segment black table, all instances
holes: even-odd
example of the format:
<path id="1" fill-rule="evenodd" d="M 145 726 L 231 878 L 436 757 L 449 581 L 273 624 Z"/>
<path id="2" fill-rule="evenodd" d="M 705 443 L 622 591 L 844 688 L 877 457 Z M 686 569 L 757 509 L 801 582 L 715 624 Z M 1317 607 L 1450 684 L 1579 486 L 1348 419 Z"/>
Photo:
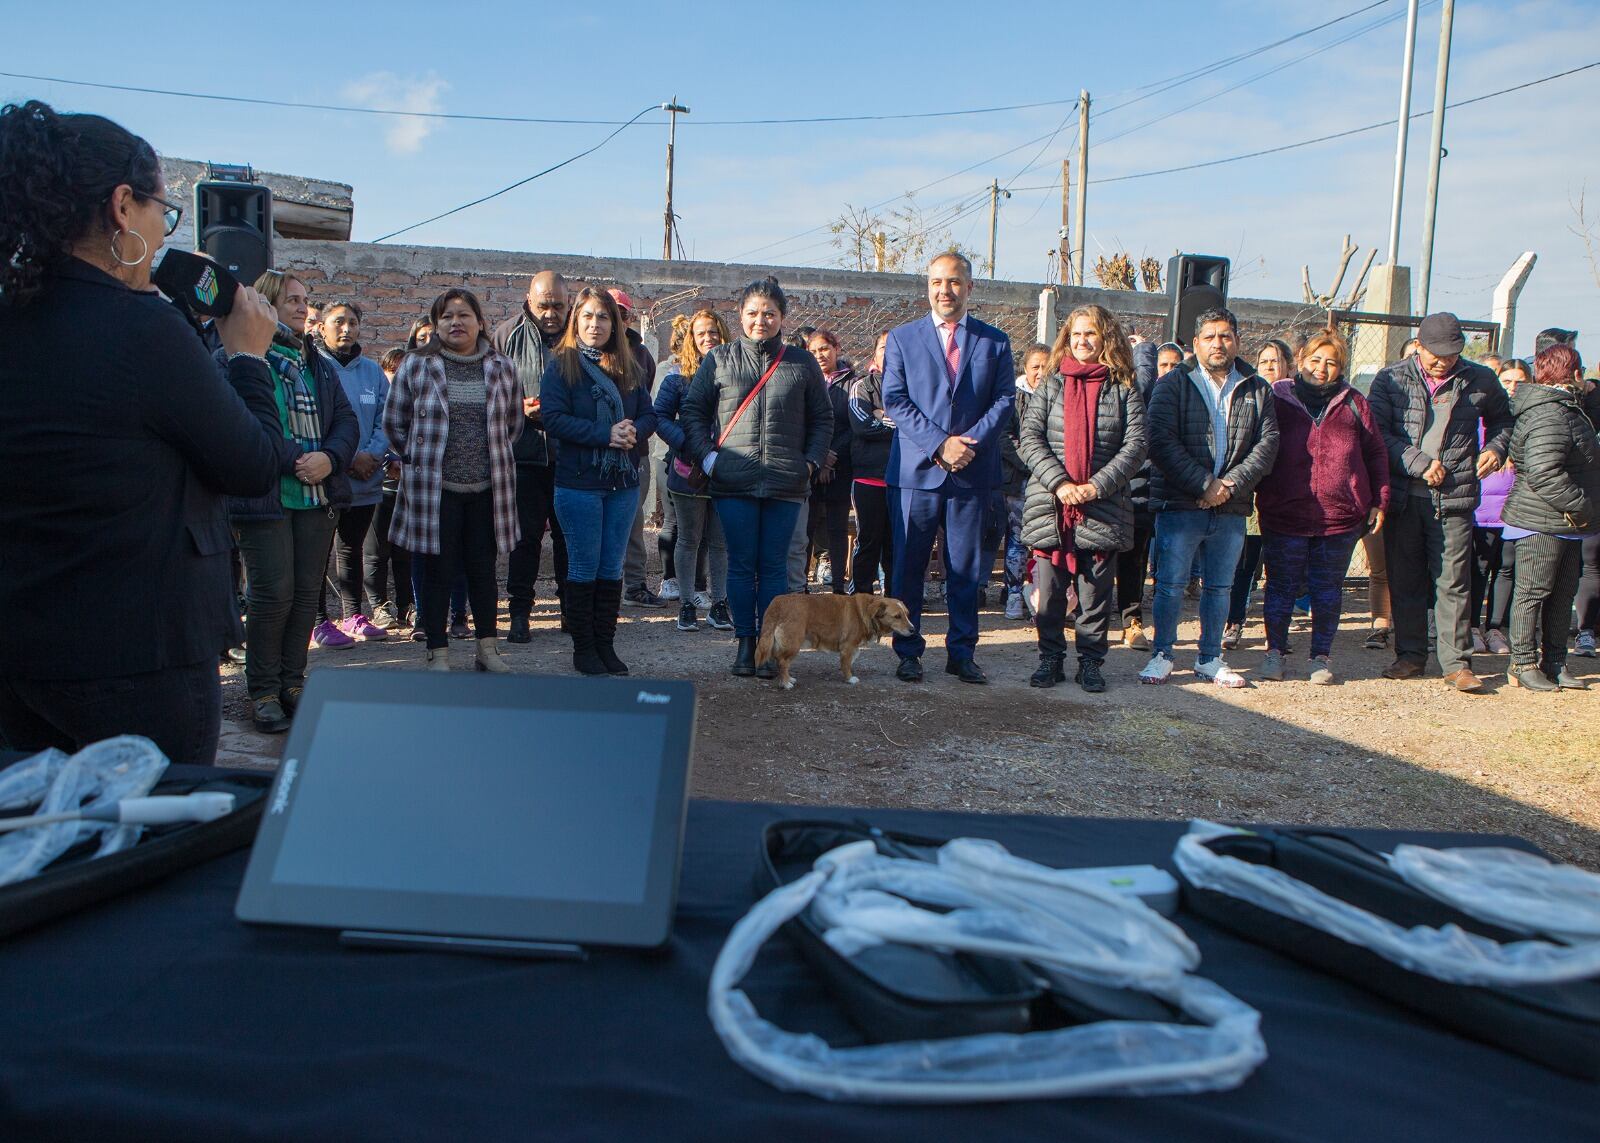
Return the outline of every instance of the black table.
<path id="1" fill-rule="evenodd" d="M 728 1059 L 704 1012 L 708 973 L 729 928 L 751 905 L 760 826 L 785 816 L 855 817 L 858 812 L 696 801 L 691 807 L 677 926 L 662 955 L 601 953 L 585 964 L 340 950 L 331 934 L 249 930 L 231 918 L 246 856 L 238 854 L 0 944 L 0 1137 L 7 1140 L 190 1139 L 719 1139 L 912 1141 L 956 1139 L 1145 1140 L 1600 1140 L 1600 1089 L 1460 1038 L 1373 997 L 1179 914 L 1204 956 L 1202 972 L 1260 1010 L 1270 1058 L 1238 1091 L 1217 1094 L 941 1107 L 839 1105 L 773 1090 Z M 869 811 L 872 822 L 936 836 L 992 836 L 1021 856 L 1060 866 L 1168 862 L 1181 823 Z M 768 946 L 746 985 L 762 1014 L 783 1026 L 848 1039 L 844 1023 L 781 936 Z M 1372 844 L 1462 842 L 1462 835 L 1361 833 Z"/>

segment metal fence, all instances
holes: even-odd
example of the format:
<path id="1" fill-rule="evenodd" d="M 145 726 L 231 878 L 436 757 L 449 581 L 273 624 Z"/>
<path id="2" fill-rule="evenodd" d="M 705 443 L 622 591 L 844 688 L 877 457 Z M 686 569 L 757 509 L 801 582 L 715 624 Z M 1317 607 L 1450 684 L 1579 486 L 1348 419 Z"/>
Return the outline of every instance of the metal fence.
<path id="1" fill-rule="evenodd" d="M 1422 320 L 1420 316 L 1333 309 L 1327 312 L 1328 327 L 1338 330 L 1351 345 L 1351 357 L 1348 373 L 1352 383 L 1365 390 L 1374 375 L 1388 364 L 1401 360 L 1405 343 L 1415 336 Z M 1468 340 L 1467 356 L 1477 357 L 1497 353 L 1500 337 L 1500 324 L 1492 322 L 1463 320 L 1459 323 Z"/>

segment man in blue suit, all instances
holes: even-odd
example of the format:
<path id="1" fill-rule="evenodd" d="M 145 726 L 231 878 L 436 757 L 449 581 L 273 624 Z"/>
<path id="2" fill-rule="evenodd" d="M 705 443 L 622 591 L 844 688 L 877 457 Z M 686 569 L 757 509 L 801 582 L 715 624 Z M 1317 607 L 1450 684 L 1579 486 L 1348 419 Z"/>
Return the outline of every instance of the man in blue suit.
<path id="1" fill-rule="evenodd" d="M 985 576 L 984 560 L 993 558 L 981 543 L 990 491 L 1001 482 L 1001 437 L 1011 421 L 1016 375 L 1008 335 L 966 314 L 972 281 L 971 262 L 953 251 L 935 257 L 928 270 L 929 316 L 891 330 L 885 348 L 882 392 L 885 411 L 896 427 L 886 473 L 894 542 L 893 595 L 905 603 L 916 633 L 893 638 L 900 661 L 896 677 L 907 682 L 922 682 L 921 657 L 927 644 L 919 631 L 927 567 L 936 535 L 944 529 L 949 622 L 946 671 L 971 684 L 988 682 L 973 658 L 978 636 L 978 593 Z"/>

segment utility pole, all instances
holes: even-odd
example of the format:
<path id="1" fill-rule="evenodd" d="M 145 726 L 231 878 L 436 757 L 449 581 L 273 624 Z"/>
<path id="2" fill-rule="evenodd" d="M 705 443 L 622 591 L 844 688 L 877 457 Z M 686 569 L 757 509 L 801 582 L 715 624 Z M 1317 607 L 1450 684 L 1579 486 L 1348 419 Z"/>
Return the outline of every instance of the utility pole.
<path id="1" fill-rule="evenodd" d="M 1062 285 L 1072 285 L 1071 269 L 1070 220 L 1070 160 L 1063 160 L 1061 174 L 1062 200 L 1061 228 L 1059 234 L 1058 261 L 1058 275 Z"/>
<path id="2" fill-rule="evenodd" d="M 1428 312 L 1431 272 L 1437 211 L 1441 161 L 1444 153 L 1443 138 L 1455 0 L 1442 0 L 1440 41 L 1433 112 L 1429 174 L 1417 305 L 1414 312 L 1423 316 Z"/>
<path id="3" fill-rule="evenodd" d="M 988 278 L 995 279 L 998 214 L 998 205 L 1000 196 L 1011 197 L 1011 192 L 1001 189 L 996 178 L 991 184 L 990 227 L 988 262 Z"/>
<path id="4" fill-rule="evenodd" d="M 1090 96 L 1086 89 L 1080 92 L 1079 108 L 1079 135 L 1078 180 L 1075 215 L 1075 227 L 1076 237 L 1073 249 L 1073 267 L 1074 281 L 1080 285 L 1084 282 L 1084 249 L 1085 233 L 1088 142 Z"/>
<path id="5" fill-rule="evenodd" d="M 675 218 L 673 204 L 673 184 L 676 116 L 680 113 L 689 114 L 690 109 L 677 103 L 675 95 L 672 101 L 660 105 L 660 109 L 669 113 L 669 135 L 666 154 L 666 185 L 664 223 L 663 261 L 671 261 L 673 256 L 672 243 L 675 225 Z"/>
<path id="6" fill-rule="evenodd" d="M 1387 262 L 1391 266 L 1397 265 L 1401 222 L 1402 200 L 1410 116 L 1419 0 L 1409 0 L 1406 30 L 1397 140 L 1392 210 Z"/>

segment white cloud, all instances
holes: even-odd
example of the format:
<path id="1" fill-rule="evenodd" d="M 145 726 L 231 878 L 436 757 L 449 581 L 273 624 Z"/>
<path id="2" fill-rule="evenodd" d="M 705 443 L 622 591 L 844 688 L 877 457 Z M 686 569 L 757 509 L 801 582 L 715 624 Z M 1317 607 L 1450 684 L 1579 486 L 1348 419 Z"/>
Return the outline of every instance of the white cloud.
<path id="1" fill-rule="evenodd" d="M 412 112 L 439 112 L 442 108 L 441 97 L 450 85 L 432 72 L 422 76 L 401 76 L 385 70 L 360 77 L 345 85 L 341 94 L 347 101 L 371 108 Z M 391 153 L 403 155 L 416 154 L 439 121 L 418 116 L 408 115 L 391 119 L 384 138 Z"/>

